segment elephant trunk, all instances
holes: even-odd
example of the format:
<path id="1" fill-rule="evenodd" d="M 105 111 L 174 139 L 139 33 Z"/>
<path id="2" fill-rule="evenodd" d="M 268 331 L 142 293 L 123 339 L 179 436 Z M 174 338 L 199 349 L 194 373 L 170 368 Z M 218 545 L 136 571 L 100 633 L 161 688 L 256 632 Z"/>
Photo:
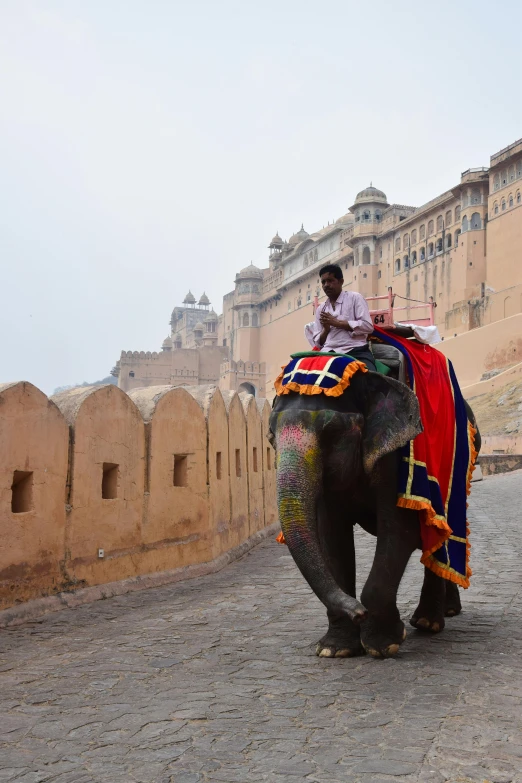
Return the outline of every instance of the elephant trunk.
<path id="1" fill-rule="evenodd" d="M 283 413 L 277 429 L 277 486 L 280 523 L 289 549 L 299 569 L 314 592 L 333 616 L 347 616 L 356 623 L 365 619 L 367 613 L 365 608 L 353 597 L 342 591 L 334 579 L 321 549 L 318 536 L 317 505 L 322 483 L 322 462 L 321 451 L 313 421 L 305 423 L 301 420 L 292 419 Z"/>

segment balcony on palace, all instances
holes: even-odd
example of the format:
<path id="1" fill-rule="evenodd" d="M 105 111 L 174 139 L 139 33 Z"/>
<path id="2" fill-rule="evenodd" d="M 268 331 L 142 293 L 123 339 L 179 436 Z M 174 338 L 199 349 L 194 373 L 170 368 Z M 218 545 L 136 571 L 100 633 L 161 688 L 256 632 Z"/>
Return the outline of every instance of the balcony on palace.
<path id="1" fill-rule="evenodd" d="M 263 285 L 263 295 L 272 292 L 270 291 L 275 291 L 276 288 L 281 285 L 283 278 L 283 271 L 279 269 L 270 274 L 264 278 Z"/>

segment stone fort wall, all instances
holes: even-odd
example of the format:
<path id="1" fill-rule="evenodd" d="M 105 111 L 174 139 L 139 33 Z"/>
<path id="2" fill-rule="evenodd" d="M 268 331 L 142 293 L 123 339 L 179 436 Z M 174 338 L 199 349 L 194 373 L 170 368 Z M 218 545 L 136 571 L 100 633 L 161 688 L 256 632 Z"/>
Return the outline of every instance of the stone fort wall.
<path id="1" fill-rule="evenodd" d="M 0 610 L 34 598 L 213 561 L 277 521 L 274 452 L 266 437 L 270 407 L 266 400 L 210 386 L 177 387 L 159 386 L 125 392 L 113 385 L 72 389 L 49 398 L 29 382 L 0 385 Z"/>

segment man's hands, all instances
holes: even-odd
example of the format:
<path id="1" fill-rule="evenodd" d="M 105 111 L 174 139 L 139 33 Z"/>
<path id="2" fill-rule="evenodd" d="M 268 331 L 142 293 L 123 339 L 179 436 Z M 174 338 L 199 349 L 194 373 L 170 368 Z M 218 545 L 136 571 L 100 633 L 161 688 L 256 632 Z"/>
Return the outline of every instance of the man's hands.
<path id="1" fill-rule="evenodd" d="M 353 331 L 352 327 L 345 321 L 338 319 L 330 313 L 323 311 L 320 315 L 319 319 L 322 327 L 322 331 L 318 339 L 319 344 L 323 346 L 330 332 L 331 328 L 340 328 L 349 331 Z"/>
<path id="2" fill-rule="evenodd" d="M 327 334 L 329 333 L 331 328 L 334 327 L 352 331 L 352 329 L 346 321 L 341 321 L 331 314 L 323 311 L 320 316 L 320 322 L 323 328 L 323 332 Z"/>

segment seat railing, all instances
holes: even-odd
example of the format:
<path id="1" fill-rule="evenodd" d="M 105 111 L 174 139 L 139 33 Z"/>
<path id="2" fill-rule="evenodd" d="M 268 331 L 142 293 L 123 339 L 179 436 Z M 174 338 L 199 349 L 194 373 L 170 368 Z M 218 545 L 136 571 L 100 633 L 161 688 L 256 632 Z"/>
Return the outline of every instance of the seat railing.
<path id="1" fill-rule="evenodd" d="M 393 293 L 392 287 L 389 287 L 387 294 L 383 295 L 365 297 L 369 307 L 370 315 L 375 326 L 382 327 L 390 326 L 394 324 L 396 319 L 400 321 L 400 316 L 397 318 L 399 312 L 409 311 L 410 315 L 412 310 L 425 310 L 424 316 L 417 315 L 407 318 L 408 322 L 421 326 L 434 325 L 434 309 L 436 305 L 431 295 L 426 303 L 418 300 L 409 299 Z M 370 304 L 377 301 L 386 302 L 387 306 L 379 308 L 373 309 Z M 395 306 L 395 298 L 416 304 L 407 304 L 403 306 Z M 313 311 L 316 311 L 319 304 L 317 295 L 313 302 Z"/>

